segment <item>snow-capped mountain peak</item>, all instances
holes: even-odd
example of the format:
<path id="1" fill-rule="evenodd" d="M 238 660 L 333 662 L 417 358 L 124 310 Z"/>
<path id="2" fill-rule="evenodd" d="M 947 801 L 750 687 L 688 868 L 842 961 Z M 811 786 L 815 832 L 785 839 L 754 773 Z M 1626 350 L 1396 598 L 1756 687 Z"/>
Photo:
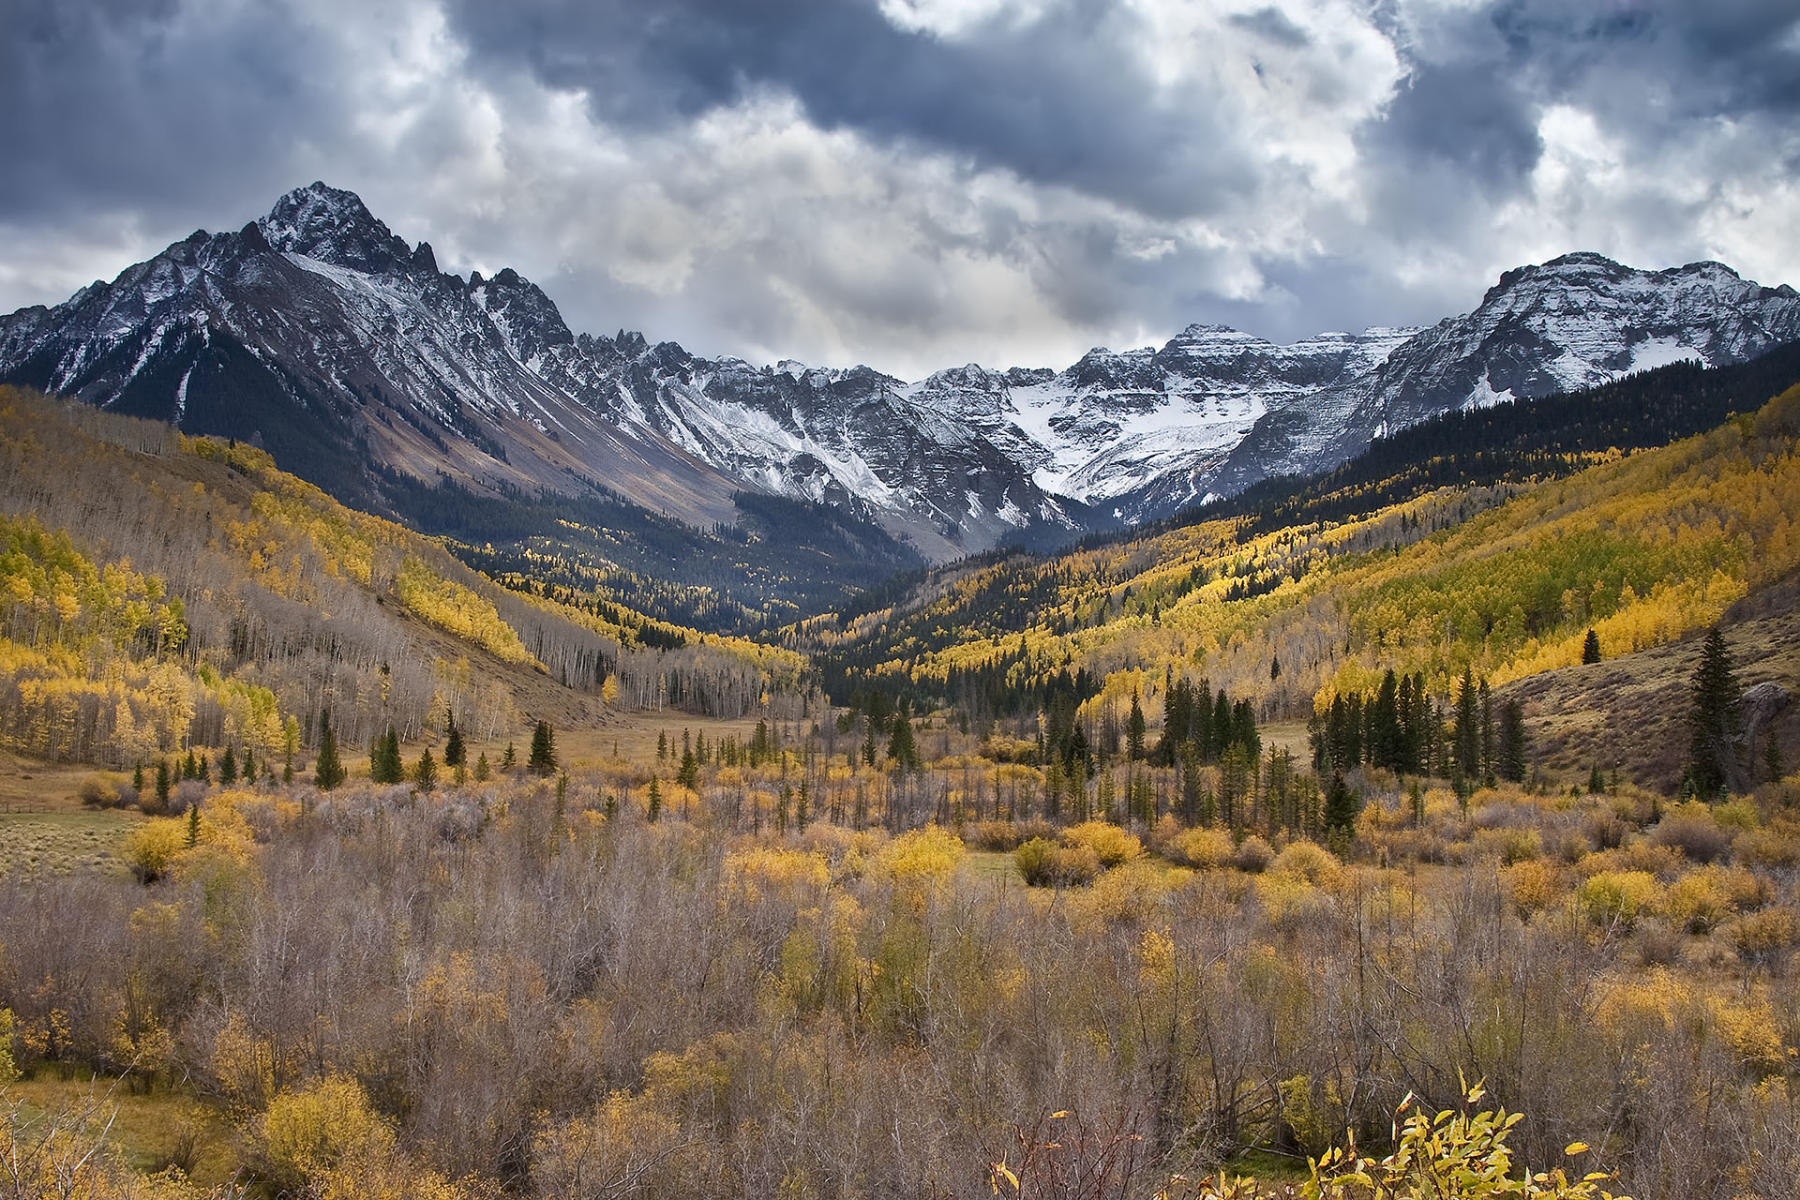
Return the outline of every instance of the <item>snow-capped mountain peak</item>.
<path id="1" fill-rule="evenodd" d="M 1731 362 L 1800 335 L 1800 299 L 1789 287 L 1762 288 L 1716 262 L 1642 272 L 1587 252 L 1505 272 L 1474 311 L 1423 330 L 1374 326 L 1280 345 L 1225 325 L 1193 323 L 1160 346 L 1090 351 L 1065 368 L 954 366 L 909 383 L 866 367 L 821 368 L 786 359 L 765 368 L 621 331 L 611 337 L 571 331 L 550 296 L 512 269 L 462 279 L 441 273 L 429 244 L 410 247 L 350 192 L 315 183 L 282 196 L 266 215 L 236 233 L 196 234 L 53 308 L 27 308 L 0 320 L 0 377 L 211 432 L 264 441 L 279 460 L 355 502 L 377 493 L 396 473 L 488 491 L 516 487 L 571 493 L 597 487 L 701 524 L 735 520 L 734 491 L 763 491 L 850 507 L 940 559 L 1012 539 L 1066 536 L 1115 514 L 1128 521 L 1151 517 L 1271 474 L 1329 467 L 1377 436 L 1446 410 L 1582 386 L 1679 358 Z"/>

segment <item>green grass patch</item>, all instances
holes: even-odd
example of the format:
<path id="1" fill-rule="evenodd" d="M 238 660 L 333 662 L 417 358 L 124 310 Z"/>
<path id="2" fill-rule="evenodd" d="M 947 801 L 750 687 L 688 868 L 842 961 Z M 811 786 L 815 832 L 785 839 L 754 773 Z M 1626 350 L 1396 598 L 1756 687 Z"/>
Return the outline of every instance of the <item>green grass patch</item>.
<path id="1" fill-rule="evenodd" d="M 16 1101 L 23 1122 L 37 1122 L 52 1114 L 84 1118 L 89 1136 L 104 1134 L 108 1147 L 133 1169 L 151 1174 L 173 1165 L 183 1168 L 194 1182 L 207 1189 L 229 1182 L 237 1172 L 238 1156 L 235 1133 L 223 1110 L 187 1092 L 158 1090 L 143 1094 L 131 1092 L 125 1082 L 115 1079 L 82 1075 L 67 1080 L 41 1076 L 0 1089 L 0 1112 L 11 1108 Z"/>

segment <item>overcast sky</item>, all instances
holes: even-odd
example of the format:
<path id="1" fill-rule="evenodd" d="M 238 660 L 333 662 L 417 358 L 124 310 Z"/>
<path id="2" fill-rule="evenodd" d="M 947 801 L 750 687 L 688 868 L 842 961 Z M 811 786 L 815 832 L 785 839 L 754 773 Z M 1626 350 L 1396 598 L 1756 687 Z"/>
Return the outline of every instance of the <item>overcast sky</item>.
<path id="1" fill-rule="evenodd" d="M 1502 269 L 1586 248 L 1647 268 L 1714 257 L 1765 283 L 1800 282 L 1800 8 L 1791 0 L 1300 0 L 1275 4 L 1116 0 L 0 0 L 0 310 L 56 302 L 194 230 L 241 227 L 289 188 L 317 179 L 356 191 L 403 238 L 430 241 L 447 270 L 517 268 L 544 286 L 576 330 L 637 329 L 703 353 L 845 365 L 862 360 L 906 376 L 958 363 L 1066 365 L 1091 345 L 1151 345 L 1194 321 L 1219 321 L 1282 341 L 1325 329 L 1422 322 L 1471 308 Z"/>

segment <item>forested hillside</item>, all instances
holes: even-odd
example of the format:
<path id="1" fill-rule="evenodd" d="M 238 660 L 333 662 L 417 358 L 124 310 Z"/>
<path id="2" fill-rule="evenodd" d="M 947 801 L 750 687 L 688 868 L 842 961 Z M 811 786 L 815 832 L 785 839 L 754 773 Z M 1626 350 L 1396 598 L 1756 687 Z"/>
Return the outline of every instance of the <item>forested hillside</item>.
<path id="1" fill-rule="evenodd" d="M 319 713 L 330 710 L 340 738 L 360 743 L 391 724 L 408 738 L 449 710 L 482 734 L 518 728 L 529 715 L 597 721 L 608 705 L 636 708 L 675 705 L 731 716 L 774 696 L 797 696 L 804 664 L 794 655 L 667 625 L 613 603 L 571 606 L 551 596 L 507 590 L 466 567 L 439 545 L 392 523 L 344 508 L 313 487 L 274 469 L 266 454 L 242 445 L 184 437 L 161 423 L 116 416 L 10 389 L 0 392 L 0 662 L 0 728 L 13 746 L 50 757 L 127 764 L 188 745 L 249 745 L 265 763 L 311 744 Z"/>
<path id="2" fill-rule="evenodd" d="M 1338 695 L 1372 693 L 1387 670 L 1421 677 L 1425 691 L 1448 702 L 1467 669 L 1495 685 L 1579 662 L 1590 627 L 1608 657 L 1664 644 L 1711 624 L 1733 603 L 1800 566 L 1793 498 L 1800 495 L 1800 387 L 1762 405 L 1745 403 L 1743 390 L 1789 373 L 1790 362 L 1699 399 L 1758 410 L 1673 445 L 1629 454 L 1564 430 L 1507 413 L 1485 419 L 1519 428 L 1518 448 L 1495 453 L 1492 475 L 1452 453 L 1447 484 L 1406 482 L 1413 466 L 1356 463 L 1328 481 L 1300 487 L 1283 503 L 1260 503 L 1142 536 L 1100 542 L 1052 559 L 1020 555 L 939 572 L 885 597 L 871 611 L 809 621 L 789 632 L 793 645 L 814 647 L 827 688 L 838 700 L 880 689 L 923 705 L 954 704 L 974 718 L 1036 713 L 1056 676 L 1077 673 L 1094 681 L 1081 713 L 1121 730 L 1134 693 L 1155 725 L 1171 678 L 1205 678 L 1269 716 L 1306 716 Z M 1425 428 L 1410 462 L 1427 472 L 1444 461 L 1434 450 L 1446 431 Z M 1657 385 L 1703 380 L 1706 373 L 1681 368 Z M 1285 508 L 1297 516 L 1291 525 L 1270 518 Z"/>

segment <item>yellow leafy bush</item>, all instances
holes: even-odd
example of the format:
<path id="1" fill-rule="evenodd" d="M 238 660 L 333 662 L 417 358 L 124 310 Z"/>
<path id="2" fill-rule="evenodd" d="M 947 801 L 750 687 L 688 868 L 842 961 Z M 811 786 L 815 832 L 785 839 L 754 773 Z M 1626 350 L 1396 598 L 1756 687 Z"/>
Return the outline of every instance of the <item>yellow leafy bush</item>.
<path id="1" fill-rule="evenodd" d="M 1118 826 L 1105 821 L 1087 821 L 1064 830 L 1063 837 L 1069 846 L 1091 849 L 1104 867 L 1115 867 L 1141 855 L 1143 850 L 1140 839 Z"/>
<path id="2" fill-rule="evenodd" d="M 1560 875 L 1556 868 L 1547 861 L 1540 858 L 1521 861 L 1506 869 L 1504 876 L 1512 896 L 1515 911 L 1524 919 L 1551 906 L 1563 892 Z"/>
<path id="3" fill-rule="evenodd" d="M 1746 866 L 1774 869 L 1790 868 L 1800 864 L 1800 828 L 1785 820 L 1765 827 L 1746 831 L 1737 835 L 1733 845 L 1733 853 L 1736 860 Z"/>
<path id="4" fill-rule="evenodd" d="M 1769 908 L 1740 917 L 1721 930 L 1725 940 L 1745 963 L 1752 966 L 1769 966 L 1793 946 L 1796 938 L 1796 924 L 1793 913 L 1785 908 Z"/>
<path id="5" fill-rule="evenodd" d="M 1343 869 L 1338 859 L 1328 850 L 1311 841 L 1300 840 L 1290 844 L 1276 855 L 1267 869 L 1272 873 L 1297 877 L 1316 887 L 1330 887 L 1341 878 Z"/>
<path id="6" fill-rule="evenodd" d="M 1118 923 L 1147 923 L 1158 914 L 1172 889 L 1166 873 L 1145 862 L 1133 861 L 1103 872 L 1085 892 L 1077 893 L 1072 911 L 1078 924 L 1094 927 Z"/>
<path id="7" fill-rule="evenodd" d="M 1722 872 L 1715 868 L 1709 867 L 1691 871 L 1678 878 L 1666 891 L 1663 909 L 1671 919 L 1690 933 L 1708 933 L 1730 914 L 1734 905 L 1725 885 Z"/>
<path id="8" fill-rule="evenodd" d="M 1539 858 L 1544 853 L 1541 833 L 1535 828 L 1504 827 L 1495 829 L 1479 829 L 1474 832 L 1471 842 L 1474 855 L 1484 858 L 1496 858 L 1508 866 Z"/>
<path id="9" fill-rule="evenodd" d="M 898 883 L 941 883 L 947 881 L 966 853 L 963 843 L 952 833 L 935 824 L 899 835 L 882 848 L 877 857 L 880 867 Z"/>
<path id="10" fill-rule="evenodd" d="M 135 827 L 121 843 L 119 855 L 141 882 L 152 882 L 166 874 L 174 860 L 187 848 L 188 824 L 184 818 L 152 818 Z"/>
<path id="11" fill-rule="evenodd" d="M 1195 869 L 1216 869 L 1228 865 L 1236 849 L 1231 838 L 1224 830 L 1213 828 L 1199 828 L 1182 831 L 1171 840 L 1168 847 L 1168 858 Z"/>
<path id="12" fill-rule="evenodd" d="M 1625 871 L 1603 871 L 1588 878 L 1579 889 L 1578 898 L 1584 913 L 1595 925 L 1631 928 L 1641 918 L 1658 910 L 1662 900 L 1662 890 L 1654 876 L 1644 871 L 1629 870 Z"/>
<path id="13" fill-rule="evenodd" d="M 1747 1005 L 1716 996 L 1710 1003 L 1715 1026 L 1731 1049 L 1739 1066 L 1759 1076 L 1767 1077 L 1783 1071 L 1794 1055 L 1783 1043 L 1774 1012 L 1766 1003 Z"/>
<path id="14" fill-rule="evenodd" d="M 276 1096 L 258 1124 L 258 1146 L 262 1170 L 277 1187 L 292 1191 L 326 1176 L 346 1160 L 380 1159 L 391 1153 L 395 1135 L 386 1121 L 373 1109 L 359 1082 L 345 1075 L 332 1075 Z"/>

